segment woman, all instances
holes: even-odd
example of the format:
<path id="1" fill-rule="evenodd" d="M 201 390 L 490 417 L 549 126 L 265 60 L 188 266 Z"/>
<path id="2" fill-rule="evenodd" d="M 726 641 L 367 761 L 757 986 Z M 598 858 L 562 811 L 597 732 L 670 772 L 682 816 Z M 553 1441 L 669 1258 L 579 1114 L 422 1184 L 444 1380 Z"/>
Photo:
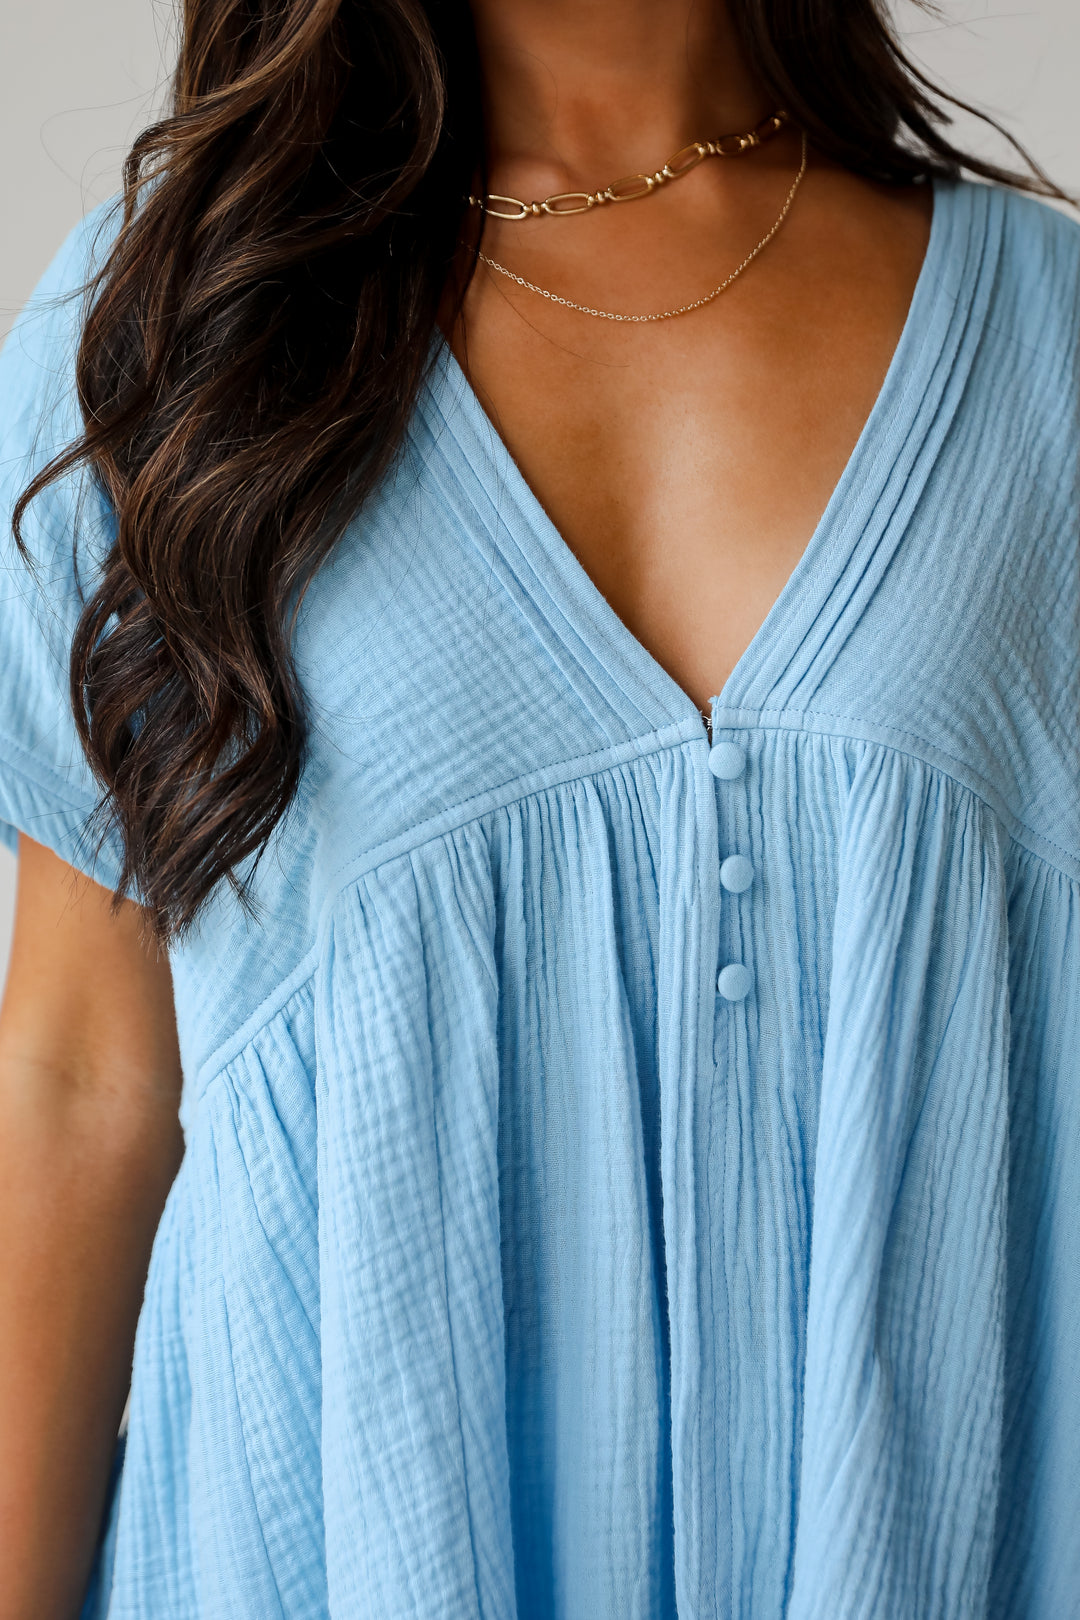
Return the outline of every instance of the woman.
<path id="1" fill-rule="evenodd" d="M 0 813 L 20 837 L 19 917 L 1 1032 L 0 1616 L 296 1617 L 1053 1617 L 1080 1615 L 1080 1373 L 1080 598 L 1076 224 L 954 148 L 937 105 L 868 0 L 589 0 L 293 0 L 277 7 L 188 0 L 174 113 L 135 146 L 123 210 L 91 216 L 63 248 L 3 354 L 4 495 L 22 541 L 4 559 Z M 114 1451 L 138 1315 L 127 1441 Z"/>

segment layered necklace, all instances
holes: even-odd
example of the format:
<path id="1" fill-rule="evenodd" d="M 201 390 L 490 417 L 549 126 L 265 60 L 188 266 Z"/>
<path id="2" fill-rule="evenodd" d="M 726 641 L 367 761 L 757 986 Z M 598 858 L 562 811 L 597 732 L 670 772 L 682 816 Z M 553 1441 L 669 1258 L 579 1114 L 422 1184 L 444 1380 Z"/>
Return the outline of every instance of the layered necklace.
<path id="1" fill-rule="evenodd" d="M 787 110 L 779 109 L 748 132 L 722 135 L 715 140 L 692 142 L 675 153 L 654 173 L 628 175 L 595 192 L 563 192 L 532 202 L 489 192 L 482 197 L 468 196 L 468 203 L 495 218 L 515 222 L 542 216 L 559 217 L 582 214 L 606 204 L 628 202 L 649 196 L 670 182 L 682 178 L 706 158 L 738 156 L 766 142 L 790 119 Z M 779 213 L 771 227 L 744 259 L 720 284 L 704 296 L 671 309 L 641 314 L 604 310 L 585 305 L 529 281 L 479 249 L 478 258 L 492 270 L 553 303 L 599 319 L 625 323 L 644 323 L 675 318 L 712 302 L 748 267 L 780 229 L 790 210 L 807 168 L 807 136 L 801 131 L 801 163 Z"/>

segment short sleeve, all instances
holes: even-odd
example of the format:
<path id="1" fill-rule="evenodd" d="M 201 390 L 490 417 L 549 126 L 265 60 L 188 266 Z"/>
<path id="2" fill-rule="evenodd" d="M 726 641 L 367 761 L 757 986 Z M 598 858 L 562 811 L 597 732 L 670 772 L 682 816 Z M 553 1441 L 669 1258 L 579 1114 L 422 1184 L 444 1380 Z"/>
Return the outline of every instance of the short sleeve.
<path id="1" fill-rule="evenodd" d="M 114 836 L 99 848 L 91 818 L 101 795 L 78 741 L 68 693 L 69 650 L 80 607 L 115 533 L 113 513 L 104 494 L 83 469 L 51 485 L 30 505 L 21 527 L 32 566 L 22 557 L 12 534 L 12 515 L 16 500 L 35 472 L 81 431 L 75 383 L 75 360 L 85 305 L 83 288 L 114 230 L 118 209 L 107 203 L 86 216 L 64 241 L 0 350 L 0 840 L 15 849 L 19 830 L 112 889 L 119 869 L 119 840 Z"/>

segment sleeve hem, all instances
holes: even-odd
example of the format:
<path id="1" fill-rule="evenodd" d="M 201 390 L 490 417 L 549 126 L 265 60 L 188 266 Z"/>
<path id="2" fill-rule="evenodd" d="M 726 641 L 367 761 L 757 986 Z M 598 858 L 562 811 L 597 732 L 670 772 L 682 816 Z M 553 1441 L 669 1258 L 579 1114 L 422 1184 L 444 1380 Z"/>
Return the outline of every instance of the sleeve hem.
<path id="1" fill-rule="evenodd" d="M 0 749 L 0 841 L 16 851 L 19 832 L 51 849 L 69 864 L 104 887 L 114 890 L 120 867 L 115 839 L 107 838 L 96 857 L 89 827 L 93 807 L 73 799 L 68 786 L 32 756 L 14 738 L 4 735 Z"/>

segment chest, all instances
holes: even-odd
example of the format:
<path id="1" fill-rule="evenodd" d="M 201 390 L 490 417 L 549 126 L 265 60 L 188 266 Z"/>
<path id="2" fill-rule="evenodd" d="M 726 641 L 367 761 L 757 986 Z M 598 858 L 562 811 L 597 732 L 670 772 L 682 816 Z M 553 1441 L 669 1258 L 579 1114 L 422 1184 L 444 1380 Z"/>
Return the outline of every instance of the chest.
<path id="1" fill-rule="evenodd" d="M 467 347 L 458 349 L 475 388 L 512 456 L 562 538 L 627 627 L 701 708 L 721 689 L 806 548 L 873 407 L 903 327 L 929 233 L 928 198 L 829 197 L 827 185 L 818 207 L 713 304 L 677 320 L 622 327 L 551 306 L 531 293 L 479 279 L 469 298 Z"/>

